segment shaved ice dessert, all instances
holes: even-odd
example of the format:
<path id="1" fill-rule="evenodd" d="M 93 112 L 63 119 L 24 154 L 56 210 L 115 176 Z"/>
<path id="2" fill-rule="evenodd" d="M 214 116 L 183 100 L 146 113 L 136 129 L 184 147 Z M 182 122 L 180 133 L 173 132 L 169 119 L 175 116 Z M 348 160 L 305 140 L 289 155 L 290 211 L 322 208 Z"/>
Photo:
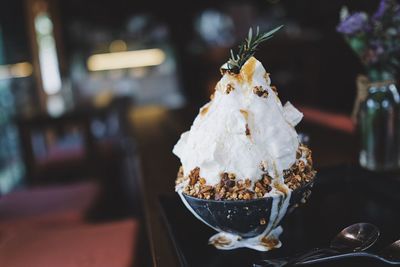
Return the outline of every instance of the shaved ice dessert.
<path id="1" fill-rule="evenodd" d="M 280 246 L 279 235 L 283 230 L 278 226 L 291 204 L 292 191 L 293 192 L 312 183 L 316 173 L 313 167 L 311 151 L 308 147 L 300 143 L 295 127 L 302 119 L 303 115 L 289 101 L 282 106 L 276 87 L 271 84 L 270 75 L 259 61 L 249 51 L 263 35 L 258 32 L 254 37 L 251 31 L 241 48 L 243 51 L 236 58 L 232 53 L 232 58 L 221 69 L 222 77 L 216 86 L 210 101 L 201 108 L 189 131 L 183 133 L 172 152 L 179 157 L 181 164 L 176 181 L 176 190 L 184 203 L 195 216 L 220 233 L 210 238 L 210 243 L 220 249 L 230 249 L 238 247 L 247 247 L 264 251 Z M 206 220 L 207 214 L 202 214 L 198 209 L 211 203 L 248 203 L 237 208 L 243 209 L 260 206 L 256 200 L 269 201 L 267 206 L 257 213 L 236 217 L 227 211 L 227 216 L 244 223 L 248 218 L 251 225 L 262 229 L 249 234 L 236 232 L 233 221 L 230 229 Z M 303 202 L 310 192 L 309 188 L 301 193 Z M 194 207 L 192 201 L 196 202 L 203 200 L 199 207 Z M 259 225 L 254 226 L 254 214 Z"/>

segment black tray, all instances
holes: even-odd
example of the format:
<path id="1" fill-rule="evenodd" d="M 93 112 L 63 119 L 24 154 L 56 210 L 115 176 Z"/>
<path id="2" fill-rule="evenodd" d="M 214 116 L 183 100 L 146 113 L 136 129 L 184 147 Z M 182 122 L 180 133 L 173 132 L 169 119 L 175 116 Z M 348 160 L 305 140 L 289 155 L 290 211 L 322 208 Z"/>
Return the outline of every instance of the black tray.
<path id="1" fill-rule="evenodd" d="M 400 238 L 400 182 L 398 174 L 378 174 L 365 171 L 357 167 L 347 166 L 341 166 L 320 170 L 310 199 L 306 205 L 295 210 L 283 224 L 284 232 L 281 238 L 283 244 L 282 248 L 267 252 L 259 252 L 244 248 L 228 251 L 218 250 L 208 244 L 208 238 L 216 232 L 196 219 L 185 207 L 177 195 L 160 196 L 160 203 L 163 217 L 179 259 L 182 266 L 198 267 L 231 266 L 251 266 L 256 260 L 287 256 L 290 256 L 313 247 L 321 247 L 327 245 L 332 237 L 344 227 L 356 222 L 370 222 L 376 224 L 381 230 L 382 234 L 380 239 L 372 249 L 378 249 Z M 356 259 L 352 260 L 344 260 L 319 266 L 384 266 L 373 260 L 367 259 Z"/>

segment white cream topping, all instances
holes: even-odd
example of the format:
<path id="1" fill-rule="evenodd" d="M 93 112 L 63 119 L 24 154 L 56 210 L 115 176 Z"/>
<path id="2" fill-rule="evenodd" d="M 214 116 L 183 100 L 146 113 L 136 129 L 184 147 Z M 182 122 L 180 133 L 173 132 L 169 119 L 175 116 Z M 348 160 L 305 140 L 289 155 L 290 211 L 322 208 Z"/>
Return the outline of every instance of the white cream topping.
<path id="1" fill-rule="evenodd" d="M 220 174 L 224 172 L 234 173 L 237 179 L 249 179 L 253 182 L 259 180 L 264 172 L 260 167 L 261 162 L 265 163 L 267 171 L 274 179 L 283 179 L 283 170 L 290 168 L 296 159 L 296 152 L 299 145 L 297 134 L 294 127 L 301 120 L 303 115 L 288 102 L 283 107 L 275 92 L 271 89 L 269 76 L 260 62 L 253 57 L 245 63 L 238 75 L 233 75 L 226 72 L 218 83 L 213 99 L 201 108 L 189 131 L 182 134 L 180 139 L 173 149 L 173 153 L 179 157 L 183 166 L 185 177 L 196 167 L 200 167 L 200 177 L 203 177 L 208 185 L 216 185 L 220 180 Z M 268 97 L 257 96 L 253 91 L 256 86 L 268 92 Z"/>

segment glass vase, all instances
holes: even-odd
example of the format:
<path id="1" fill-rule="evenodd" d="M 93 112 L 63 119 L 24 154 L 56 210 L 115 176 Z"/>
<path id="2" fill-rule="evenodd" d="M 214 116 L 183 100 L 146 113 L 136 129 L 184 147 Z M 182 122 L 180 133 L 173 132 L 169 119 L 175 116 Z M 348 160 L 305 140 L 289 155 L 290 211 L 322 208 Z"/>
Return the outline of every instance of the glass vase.
<path id="1" fill-rule="evenodd" d="M 400 130 L 399 111 L 400 101 L 398 91 L 393 81 L 378 82 L 371 83 L 368 89 L 368 94 L 365 100 L 361 103 L 359 111 L 359 118 L 358 123 L 361 136 L 361 146 L 359 158 L 361 166 L 369 170 L 376 171 L 387 171 L 399 169 L 400 163 Z"/>

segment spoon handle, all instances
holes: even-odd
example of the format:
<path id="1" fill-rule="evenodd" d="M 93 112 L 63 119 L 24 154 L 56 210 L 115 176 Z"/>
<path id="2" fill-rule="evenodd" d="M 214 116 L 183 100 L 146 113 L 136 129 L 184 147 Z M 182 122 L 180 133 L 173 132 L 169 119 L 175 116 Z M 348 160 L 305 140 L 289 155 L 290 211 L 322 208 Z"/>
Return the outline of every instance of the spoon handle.
<path id="1" fill-rule="evenodd" d="M 278 267 L 293 266 L 295 263 L 304 261 L 315 258 L 316 257 L 322 257 L 328 255 L 333 255 L 331 254 L 336 253 L 338 252 L 327 248 L 322 249 L 320 248 L 315 248 L 305 252 L 301 253 L 294 256 L 290 258 L 279 258 L 275 259 L 261 260 L 253 264 L 253 267 Z"/>
<path id="2" fill-rule="evenodd" d="M 314 257 L 318 257 L 335 254 L 337 253 L 337 251 L 329 248 L 315 248 L 311 250 L 302 254 L 296 256 L 288 261 L 284 266 L 289 266 L 293 265 L 298 262 L 302 262 L 308 260 L 306 259 L 311 259 L 311 261 Z"/>
<path id="3" fill-rule="evenodd" d="M 389 264 L 395 264 L 391 261 L 388 261 L 388 260 L 378 255 L 366 252 L 351 252 L 353 253 L 348 253 L 335 255 L 331 255 L 314 259 L 307 260 L 303 261 L 300 261 L 294 264 L 294 266 L 301 266 L 306 265 L 332 261 L 342 259 L 358 257 L 364 257 L 373 258 Z"/>

